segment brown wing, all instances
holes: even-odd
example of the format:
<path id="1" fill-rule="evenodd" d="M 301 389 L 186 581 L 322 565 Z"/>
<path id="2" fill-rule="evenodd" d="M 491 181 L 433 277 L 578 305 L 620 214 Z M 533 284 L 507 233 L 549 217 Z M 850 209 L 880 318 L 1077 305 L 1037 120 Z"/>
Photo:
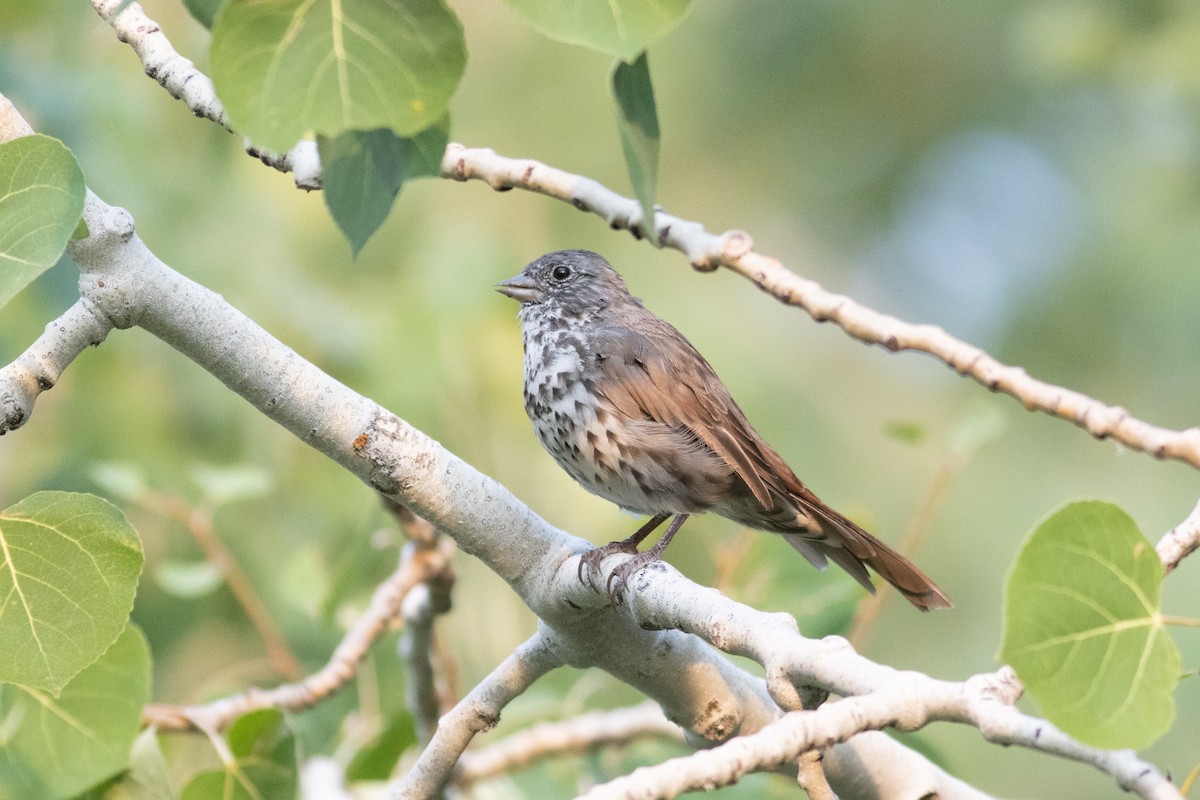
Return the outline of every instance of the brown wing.
<path id="1" fill-rule="evenodd" d="M 761 472 L 763 460 L 757 446 L 758 439 L 711 366 L 674 328 L 656 318 L 647 318 L 640 325 L 617 329 L 602 329 L 596 333 L 597 352 L 601 355 L 600 367 L 605 375 L 604 394 L 629 417 L 650 419 L 670 427 L 685 427 L 720 457 L 749 488 L 756 500 L 768 511 L 776 505 L 771 491 L 782 494 L 785 487 Z"/>
<path id="2" fill-rule="evenodd" d="M 758 436 L 710 365 L 676 329 L 645 311 L 630 325 L 595 332 L 595 341 L 605 379 L 604 394 L 628 416 L 656 421 L 671 427 L 684 426 L 721 458 L 744 482 L 765 512 L 775 512 L 778 498 L 786 498 L 797 511 L 794 530 L 781 531 L 789 543 L 818 568 L 824 568 L 827 558 L 837 563 L 873 594 L 874 588 L 864 565 L 869 565 L 921 610 L 952 606 L 949 600 L 927 576 L 894 550 L 821 501 L 799 479 L 777 453 Z"/>

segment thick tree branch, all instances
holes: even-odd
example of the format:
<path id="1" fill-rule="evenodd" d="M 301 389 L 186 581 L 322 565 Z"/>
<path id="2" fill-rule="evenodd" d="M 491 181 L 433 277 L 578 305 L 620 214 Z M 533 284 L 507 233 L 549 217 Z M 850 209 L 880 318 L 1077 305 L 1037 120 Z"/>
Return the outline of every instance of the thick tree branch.
<path id="1" fill-rule="evenodd" d="M 505 579 L 542 620 L 553 626 L 564 662 L 602 668 L 658 701 L 671 718 L 689 731 L 694 744 L 720 741 L 741 731 L 757 729 L 780 713 L 758 681 L 691 636 L 675 631 L 649 632 L 636 627 L 627 615 L 612 612 L 605 598 L 578 585 L 576 557 L 588 544 L 549 526 L 494 480 L 479 473 L 403 420 L 343 386 L 279 342 L 214 293 L 168 268 L 140 241 L 128 212 L 110 207 L 89 193 L 83 213 L 91 235 L 68 248 L 81 269 L 80 290 L 86 302 L 115 328 L 141 327 L 180 351 L 271 418 L 375 488 L 407 504 Z M 327 668 L 302 683 L 249 694 L 189 711 L 199 721 L 224 720 L 257 706 L 302 707 L 342 685 L 352 671 L 345 656 L 366 645 L 359 638 L 344 642 Z M 163 723 L 174 728 L 188 723 L 177 715 Z M 689 681 L 677 680 L 686 671 Z"/>

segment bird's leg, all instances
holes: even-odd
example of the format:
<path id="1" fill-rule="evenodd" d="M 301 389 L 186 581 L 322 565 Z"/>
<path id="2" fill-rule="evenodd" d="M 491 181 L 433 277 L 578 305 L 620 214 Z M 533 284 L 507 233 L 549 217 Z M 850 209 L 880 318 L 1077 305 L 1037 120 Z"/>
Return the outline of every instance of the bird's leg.
<path id="1" fill-rule="evenodd" d="M 616 606 L 621 603 L 620 596 L 624 592 L 629 577 L 642 568 L 653 562 L 658 561 L 671 540 L 689 516 L 688 514 L 677 514 L 660 540 L 651 548 L 644 552 L 636 554 L 631 558 L 618 566 L 610 575 L 607 584 L 610 599 Z"/>
<path id="2" fill-rule="evenodd" d="M 578 576 L 581 583 L 585 582 L 594 589 L 595 587 L 591 580 L 591 573 L 599 571 L 602 560 L 613 553 L 621 552 L 631 554 L 637 554 L 638 545 L 671 515 L 667 513 L 655 515 L 629 537 L 623 540 L 611 542 L 604 546 L 595 548 L 581 555 L 578 570 Z"/>

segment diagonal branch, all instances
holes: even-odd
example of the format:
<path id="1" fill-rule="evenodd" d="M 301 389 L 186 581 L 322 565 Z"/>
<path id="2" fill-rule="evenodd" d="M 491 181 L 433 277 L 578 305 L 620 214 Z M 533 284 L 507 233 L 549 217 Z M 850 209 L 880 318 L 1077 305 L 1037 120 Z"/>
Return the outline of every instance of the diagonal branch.
<path id="1" fill-rule="evenodd" d="M 113 28 L 119 40 L 130 45 L 138 56 L 147 75 L 157 81 L 174 97 L 184 102 L 195 115 L 217 123 L 230 132 L 234 130 L 223 105 L 217 96 L 211 79 L 195 67 L 194 63 L 176 51 L 158 24 L 147 16 L 139 3 L 126 0 L 92 0 L 92 5 L 97 14 Z M 257 148 L 247 140 L 245 144 L 246 152 L 279 171 L 292 172 L 298 188 L 309 190 L 321 188 L 321 169 L 316 143 L 312 141 L 302 141 L 285 154 Z"/>
<path id="2" fill-rule="evenodd" d="M 632 707 L 609 711 L 592 711 L 561 721 L 540 723 L 510 736 L 500 742 L 485 749 L 463 752 L 454 773 L 454 782 L 461 787 L 478 781 L 524 768 L 543 759 L 565 755 L 577 755 L 604 747 L 627 744 L 638 739 L 650 737 L 683 742 L 682 730 L 667 719 L 655 703 L 647 702 Z"/>
<path id="3" fill-rule="evenodd" d="M 209 729 L 219 730 L 249 711 L 266 708 L 296 711 L 310 708 L 340 689 L 352 679 L 371 645 L 386 631 L 412 589 L 447 569 L 453 555 L 453 544 L 446 540 L 436 549 L 416 549 L 388 579 L 378 586 L 366 611 L 360 615 L 334 651 L 326 665 L 300 682 L 278 686 L 271 689 L 253 689 L 200 706 L 177 706 L 154 704 L 146 706 L 143 716 L 145 722 L 169 730 Z"/>
<path id="4" fill-rule="evenodd" d="M 1200 547 L 1200 501 L 1184 520 L 1161 537 L 1155 549 L 1164 565 L 1165 572 L 1169 573 L 1175 569 L 1183 559 Z"/>
<path id="5" fill-rule="evenodd" d="M 935 325 L 910 323 L 874 310 L 791 271 L 778 260 L 756 252 L 749 234 L 734 230 L 715 236 L 700 224 L 657 211 L 652 232 L 646 231 L 638 202 L 615 193 L 595 181 L 531 160 L 502 157 L 489 149 L 467 148 L 456 143 L 449 144 L 442 163 L 442 176 L 460 181 L 481 180 L 498 191 L 519 188 L 549 196 L 601 217 L 614 229 L 626 229 L 639 239 L 649 234 L 657 245 L 684 252 L 696 269 L 709 272 L 722 266 L 743 276 L 782 302 L 802 308 L 817 322 L 831 321 L 855 339 L 893 351 L 910 350 L 927 353 L 989 389 L 1011 395 L 1030 410 L 1037 410 L 1071 422 L 1100 439 L 1112 438 L 1125 446 L 1161 459 L 1177 459 L 1200 469 L 1200 428 L 1175 431 L 1155 426 L 1131 416 L 1126 410 L 1029 376 L 1023 369 L 1002 363 L 982 350 L 958 339 Z"/>
<path id="6" fill-rule="evenodd" d="M 541 627 L 538 632 L 514 651 L 450 711 L 442 718 L 432 739 L 416 763 L 404 778 L 390 788 L 388 798 L 413 798 L 434 796 L 450 781 L 459 758 L 475 735 L 493 728 L 499 721 L 502 710 L 515 698 L 541 677 L 564 663 L 556 650 L 553 634 Z"/>
<path id="7" fill-rule="evenodd" d="M 55 385 L 64 370 L 86 347 L 101 344 L 113 326 L 86 299 L 79 299 L 58 318 L 47 325 L 44 333 L 16 360 L 0 369 L 0 435 L 18 428 L 29 419 L 38 396 Z M 0 102 L 6 102 L 2 96 Z"/>

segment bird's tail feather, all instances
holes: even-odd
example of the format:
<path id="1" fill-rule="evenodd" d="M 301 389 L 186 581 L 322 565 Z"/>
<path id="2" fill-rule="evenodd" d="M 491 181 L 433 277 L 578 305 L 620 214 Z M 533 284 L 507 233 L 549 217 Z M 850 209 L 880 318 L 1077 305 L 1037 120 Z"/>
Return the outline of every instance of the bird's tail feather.
<path id="1" fill-rule="evenodd" d="M 929 577 L 899 553 L 842 515 L 818 500 L 814 497 L 795 497 L 805 512 L 819 523 L 821 531 L 786 534 L 785 539 L 814 565 L 823 568 L 826 558 L 835 562 L 870 591 L 875 591 L 865 566 L 870 567 L 895 588 L 911 603 L 922 611 L 952 607 L 951 601 Z"/>

